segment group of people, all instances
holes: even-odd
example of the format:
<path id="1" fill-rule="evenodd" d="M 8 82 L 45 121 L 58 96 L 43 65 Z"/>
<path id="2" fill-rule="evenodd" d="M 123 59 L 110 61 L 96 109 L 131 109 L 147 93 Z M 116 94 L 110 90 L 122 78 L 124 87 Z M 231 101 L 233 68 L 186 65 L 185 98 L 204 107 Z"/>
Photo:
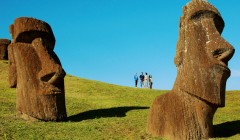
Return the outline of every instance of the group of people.
<path id="1" fill-rule="evenodd" d="M 141 80 L 140 81 L 140 86 L 145 88 L 149 88 L 152 89 L 153 82 L 152 81 L 152 75 L 148 75 L 148 73 L 144 73 L 146 74 L 144 76 L 143 71 L 140 76 L 139 77 L 139 78 L 138 77 L 137 73 L 135 73 L 134 77 L 135 83 L 135 87 L 137 87 L 138 83 L 138 79 L 139 79 Z"/>

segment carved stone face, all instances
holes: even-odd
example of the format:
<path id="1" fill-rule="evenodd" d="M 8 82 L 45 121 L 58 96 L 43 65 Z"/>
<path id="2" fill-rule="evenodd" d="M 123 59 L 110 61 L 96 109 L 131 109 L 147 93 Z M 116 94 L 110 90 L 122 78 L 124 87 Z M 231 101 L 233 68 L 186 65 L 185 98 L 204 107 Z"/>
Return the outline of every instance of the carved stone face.
<path id="1" fill-rule="evenodd" d="M 64 85 L 64 79 L 65 73 L 57 56 L 53 51 L 55 40 L 51 29 L 49 25 L 42 21 L 36 19 L 30 18 L 17 18 L 14 22 L 10 27 L 10 31 L 12 36 L 13 42 L 9 46 L 9 79 L 10 87 L 17 87 L 17 108 L 18 114 L 24 117 L 25 116 L 47 121 L 61 121 L 66 119 L 66 115 Z"/>
<path id="2" fill-rule="evenodd" d="M 177 48 L 177 52 L 175 58 L 175 63 L 178 68 L 178 73 L 176 81 L 174 86 L 194 96 L 201 98 L 201 99 L 216 105 L 219 106 L 225 106 L 225 91 L 226 81 L 230 75 L 230 71 L 227 66 L 229 61 L 233 55 L 234 49 L 230 44 L 221 37 L 221 35 L 224 25 L 224 23 L 220 15 L 216 9 L 211 5 L 207 2 L 201 2 L 201 5 L 196 2 L 192 1 L 185 7 L 183 13 L 185 14 L 181 17 L 180 30 L 180 36 L 178 42 Z"/>

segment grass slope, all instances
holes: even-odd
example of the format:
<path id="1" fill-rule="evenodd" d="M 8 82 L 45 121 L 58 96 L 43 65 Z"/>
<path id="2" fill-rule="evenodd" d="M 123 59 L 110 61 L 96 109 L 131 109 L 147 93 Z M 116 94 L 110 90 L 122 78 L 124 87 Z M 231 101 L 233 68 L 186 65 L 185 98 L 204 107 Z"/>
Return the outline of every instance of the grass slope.
<path id="1" fill-rule="evenodd" d="M 35 140 L 42 139 L 75 139 L 86 140 L 101 139 L 105 140 L 112 139 L 160 139 L 151 136 L 146 133 L 146 120 L 149 107 L 155 97 L 166 92 L 157 90 L 141 89 L 125 87 L 79 78 L 73 76 L 67 75 L 65 79 L 66 103 L 68 118 L 68 122 L 46 122 L 36 121 L 38 122 L 25 121 L 16 117 L 15 112 L 16 89 L 9 89 L 7 83 L 7 61 L 0 61 L 0 108 L 1 106 L 0 115 L 0 139 L 11 139 L 24 140 L 31 139 Z M 240 113 L 239 115 L 240 105 L 238 91 L 227 91 L 226 107 L 218 110 L 215 115 L 214 122 L 217 133 L 217 139 L 240 139 Z"/>

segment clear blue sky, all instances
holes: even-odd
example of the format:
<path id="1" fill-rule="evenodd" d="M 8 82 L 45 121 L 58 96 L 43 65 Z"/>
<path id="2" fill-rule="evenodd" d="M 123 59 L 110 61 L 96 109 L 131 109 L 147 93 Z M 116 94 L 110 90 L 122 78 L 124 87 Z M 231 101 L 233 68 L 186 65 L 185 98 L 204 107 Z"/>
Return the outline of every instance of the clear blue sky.
<path id="1" fill-rule="evenodd" d="M 23 16 L 32 17 L 45 21 L 51 25 L 56 38 L 55 51 L 60 59 L 64 69 L 69 74 L 80 77 L 119 85 L 130 86 L 134 86 L 134 82 L 133 77 L 134 73 L 147 72 L 153 75 L 153 88 L 162 89 L 171 89 L 176 77 L 176 67 L 173 63 L 178 35 L 178 31 L 179 19 L 182 14 L 182 7 L 190 0 L 177 0 L 173 1 L 163 0 L 67 0 L 5 0 L 1 2 L 0 14 L 0 38 L 10 38 L 8 28 L 13 22 L 15 18 Z M 231 44 L 235 47 L 235 54 L 229 63 L 229 66 L 232 71 L 231 77 L 227 80 L 227 90 L 234 90 L 239 89 L 240 83 L 240 58 L 239 54 L 240 32 L 240 19 L 239 15 L 240 11 L 240 0 L 209 0 L 220 12 L 225 22 L 225 27 L 222 36 Z"/>

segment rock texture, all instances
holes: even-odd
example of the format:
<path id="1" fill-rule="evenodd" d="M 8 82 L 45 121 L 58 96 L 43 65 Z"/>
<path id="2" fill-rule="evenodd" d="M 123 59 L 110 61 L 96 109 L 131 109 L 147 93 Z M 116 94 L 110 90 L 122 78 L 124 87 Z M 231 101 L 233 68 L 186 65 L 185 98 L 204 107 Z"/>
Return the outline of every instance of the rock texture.
<path id="1" fill-rule="evenodd" d="M 16 19 L 10 27 L 10 31 L 12 38 L 12 43 L 9 45 L 9 49 L 8 53 L 9 57 L 9 83 L 10 87 L 17 87 L 17 100 L 16 105 L 17 111 L 17 115 L 25 119 L 37 119 L 47 121 L 64 121 L 67 117 L 66 112 L 65 101 L 64 82 L 65 72 L 62 67 L 60 61 L 56 55 L 53 50 L 55 43 L 55 38 L 52 31 L 51 27 L 45 22 L 37 19 L 25 17 L 21 17 Z"/>
<path id="2" fill-rule="evenodd" d="M 224 26 L 224 22 L 218 10 L 206 1 L 198 0 L 191 0 L 183 9 L 183 15 L 180 20 L 179 35 L 176 51 L 175 62 L 178 72 L 173 88 L 170 92 L 156 97 L 149 111 L 147 129 L 149 133 L 157 136 L 164 137 L 173 140 L 188 140 L 207 139 L 213 136 L 213 117 L 218 107 L 225 107 L 225 87 L 227 79 L 230 75 L 230 71 L 227 65 L 234 53 L 234 48 L 226 41 L 221 36 Z"/>
<path id="3" fill-rule="evenodd" d="M 0 60 L 8 60 L 8 45 L 12 42 L 10 40 L 6 39 L 0 39 Z"/>

